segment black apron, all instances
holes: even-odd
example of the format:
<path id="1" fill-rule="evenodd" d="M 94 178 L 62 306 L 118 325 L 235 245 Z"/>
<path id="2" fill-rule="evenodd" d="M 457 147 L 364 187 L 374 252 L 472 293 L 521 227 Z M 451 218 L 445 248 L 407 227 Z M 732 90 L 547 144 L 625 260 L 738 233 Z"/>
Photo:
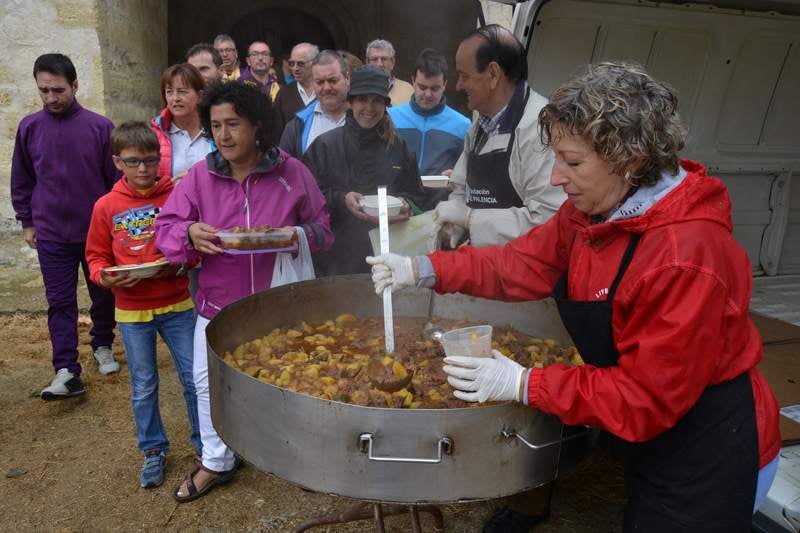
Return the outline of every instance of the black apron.
<path id="1" fill-rule="evenodd" d="M 625 464 L 625 484 L 628 501 L 625 511 L 624 532 L 749 532 L 759 466 L 758 442 L 752 386 L 748 375 L 744 374 L 737 378 L 706 388 L 694 406 L 670 429 L 646 442 L 631 443 L 610 435 L 612 452 L 621 457 Z M 640 236 L 632 235 L 605 301 L 576 301 L 568 299 L 567 286 L 568 273 L 564 273 L 554 288 L 553 295 L 564 323 L 584 361 L 596 367 L 616 366 L 619 356 L 614 343 L 612 328 L 612 302 L 618 286 L 628 267 Z"/>
<path id="2" fill-rule="evenodd" d="M 473 209 L 486 209 L 490 208 L 503 209 L 514 207 L 523 207 L 523 202 L 513 185 L 511 181 L 509 169 L 516 129 L 523 115 L 521 113 L 519 119 L 513 124 L 508 145 L 504 151 L 495 151 L 483 154 L 479 153 L 487 139 L 487 134 L 478 125 L 475 144 L 468 154 L 466 178 L 466 204 Z M 526 87 L 526 92 L 522 105 L 523 110 L 530 94 L 530 89 Z"/>

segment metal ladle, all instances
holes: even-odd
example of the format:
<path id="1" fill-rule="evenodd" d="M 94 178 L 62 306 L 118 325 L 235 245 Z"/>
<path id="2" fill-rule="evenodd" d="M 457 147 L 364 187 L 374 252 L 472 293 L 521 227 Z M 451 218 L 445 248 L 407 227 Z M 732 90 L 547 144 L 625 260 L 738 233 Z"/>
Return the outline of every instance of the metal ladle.
<path id="1" fill-rule="evenodd" d="M 429 296 L 427 319 L 423 329 L 423 337 L 437 342 L 441 342 L 442 335 L 444 334 L 445 330 L 432 322 L 432 315 L 434 304 L 435 291 L 431 288 Z M 436 251 L 440 248 L 441 240 L 440 232 L 437 232 L 433 241 L 432 251 Z"/>

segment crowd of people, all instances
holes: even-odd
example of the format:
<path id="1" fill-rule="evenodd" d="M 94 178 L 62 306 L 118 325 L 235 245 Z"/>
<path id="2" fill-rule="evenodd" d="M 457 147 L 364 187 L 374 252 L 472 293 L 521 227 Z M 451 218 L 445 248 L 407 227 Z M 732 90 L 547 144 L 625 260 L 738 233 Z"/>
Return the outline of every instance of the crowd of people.
<path id="1" fill-rule="evenodd" d="M 15 145 L 11 181 L 12 202 L 26 242 L 37 250 L 47 298 L 54 376 L 40 394 L 47 401 L 85 393 L 78 360 L 77 269 L 89 280 L 92 354 L 102 375 L 120 371 L 111 349 L 116 325 L 121 335 L 129 371 L 137 444 L 144 457 L 138 483 L 145 489 L 163 484 L 169 442 L 159 414 L 156 338 L 159 334 L 171 353 L 183 390 L 195 456 L 194 467 L 172 494 L 179 503 L 195 500 L 233 477 L 240 461 L 218 436 L 211 421 L 205 327 L 222 308 L 238 299 L 285 282 L 281 254 L 229 254 L 219 245 L 219 230 L 266 225 L 292 232 L 319 276 L 372 272 L 377 292 L 415 286 L 514 301 L 554 297 L 563 320 L 587 365 L 525 369 L 497 352 L 491 358 L 447 357 L 444 368 L 457 396 L 468 401 L 518 401 L 574 424 L 589 424 L 607 431 L 626 461 L 629 496 L 625 530 L 740 530 L 774 478 L 778 450 L 776 402 L 756 366 L 761 354 L 758 334 L 747 316 L 750 272 L 746 256 L 731 237 L 730 202 L 724 187 L 697 163 L 677 158 L 683 143 L 675 93 L 635 64 L 596 64 L 546 98 L 530 88 L 525 48 L 507 29 L 489 24 L 466 35 L 455 54 L 456 89 L 465 93 L 473 121 L 447 105 L 444 94 L 450 75 L 447 58 L 429 47 L 418 53 L 410 83 L 393 76 L 397 53 L 389 41 L 377 38 L 366 46 L 364 61 L 351 53 L 298 42 L 284 62 L 276 65 L 268 42 L 250 42 L 242 65 L 234 39 L 227 35 L 190 47 L 183 62 L 164 69 L 159 86 L 163 109 L 156 117 L 114 124 L 79 105 L 77 71 L 68 57 L 54 52 L 35 59 L 33 74 L 44 108 L 20 121 Z M 392 224 L 431 210 L 432 231 L 448 250 L 411 258 L 393 254 L 373 257 L 368 233 L 378 222 L 363 210 L 362 200 L 383 185 L 403 204 Z M 548 516 L 551 486 L 520 496 L 490 519 L 483 531 L 525 531 Z M 159 261 L 169 264 L 154 277 L 141 279 L 114 272 L 112 267 Z M 449 176 L 448 192 L 424 188 L 421 175 Z"/>

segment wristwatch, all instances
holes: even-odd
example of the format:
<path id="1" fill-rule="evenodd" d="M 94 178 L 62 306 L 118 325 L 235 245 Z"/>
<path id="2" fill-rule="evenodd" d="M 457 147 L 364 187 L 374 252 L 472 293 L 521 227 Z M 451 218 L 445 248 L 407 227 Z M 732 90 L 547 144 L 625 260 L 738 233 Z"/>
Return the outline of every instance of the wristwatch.
<path id="1" fill-rule="evenodd" d="M 189 269 L 187 268 L 187 264 L 184 262 L 182 262 L 177 270 L 176 269 L 175 275 L 177 276 L 181 276 L 186 275 Z"/>

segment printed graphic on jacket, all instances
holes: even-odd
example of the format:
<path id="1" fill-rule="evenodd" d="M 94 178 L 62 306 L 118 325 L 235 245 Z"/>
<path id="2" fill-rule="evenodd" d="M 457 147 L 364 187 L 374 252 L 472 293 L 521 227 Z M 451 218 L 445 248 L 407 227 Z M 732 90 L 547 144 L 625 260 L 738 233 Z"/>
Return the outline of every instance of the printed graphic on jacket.
<path id="1" fill-rule="evenodd" d="M 148 203 L 147 205 L 129 209 L 112 216 L 115 232 L 127 231 L 127 236 L 120 239 L 121 244 L 133 251 L 139 250 L 151 242 L 155 240 L 155 232 L 154 227 L 160 208 Z"/>

